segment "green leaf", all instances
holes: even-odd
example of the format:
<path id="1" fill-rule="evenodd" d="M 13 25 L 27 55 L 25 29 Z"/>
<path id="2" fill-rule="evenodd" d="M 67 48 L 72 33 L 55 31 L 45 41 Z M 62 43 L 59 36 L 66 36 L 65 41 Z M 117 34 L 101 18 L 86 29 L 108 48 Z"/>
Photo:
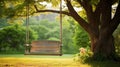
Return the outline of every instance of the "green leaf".
<path id="1" fill-rule="evenodd" d="M 55 7 L 59 4 L 60 1 L 58 0 L 51 0 L 52 6 Z"/>

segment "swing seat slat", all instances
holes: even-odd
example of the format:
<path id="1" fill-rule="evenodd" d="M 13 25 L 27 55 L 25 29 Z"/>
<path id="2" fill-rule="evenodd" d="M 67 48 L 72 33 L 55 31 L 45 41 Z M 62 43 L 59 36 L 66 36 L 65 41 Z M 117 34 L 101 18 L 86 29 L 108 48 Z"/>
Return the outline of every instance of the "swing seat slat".
<path id="1" fill-rule="evenodd" d="M 44 40 L 46 41 L 33 41 L 31 45 L 31 48 L 26 51 L 25 52 L 26 55 L 61 55 L 61 46 L 60 41 L 50 41 Z"/>

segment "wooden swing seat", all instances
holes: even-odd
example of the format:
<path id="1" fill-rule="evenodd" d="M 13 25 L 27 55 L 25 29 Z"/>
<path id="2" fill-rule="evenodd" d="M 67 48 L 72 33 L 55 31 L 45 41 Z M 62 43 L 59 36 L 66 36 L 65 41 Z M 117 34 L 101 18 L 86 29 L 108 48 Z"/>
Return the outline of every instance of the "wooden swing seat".
<path id="1" fill-rule="evenodd" d="M 33 41 L 31 45 L 30 46 L 29 45 L 30 49 L 26 49 L 25 54 L 26 55 L 62 55 L 61 50 L 61 46 L 60 41 L 49 41 L 46 40 L 42 41 Z"/>

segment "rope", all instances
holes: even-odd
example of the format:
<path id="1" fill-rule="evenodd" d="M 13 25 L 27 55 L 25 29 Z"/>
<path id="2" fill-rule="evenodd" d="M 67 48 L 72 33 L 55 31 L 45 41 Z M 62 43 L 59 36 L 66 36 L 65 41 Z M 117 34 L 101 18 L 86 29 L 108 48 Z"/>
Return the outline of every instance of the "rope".
<path id="1" fill-rule="evenodd" d="M 60 45 L 61 43 L 60 48 L 60 57 L 62 54 L 62 0 L 60 0 Z"/>
<path id="2" fill-rule="evenodd" d="M 28 2 L 26 3 L 26 44 L 29 44 L 29 3 Z M 28 1 L 28 0 L 27 0 Z"/>
<path id="3" fill-rule="evenodd" d="M 60 41 L 62 45 L 62 0 L 60 0 Z"/>

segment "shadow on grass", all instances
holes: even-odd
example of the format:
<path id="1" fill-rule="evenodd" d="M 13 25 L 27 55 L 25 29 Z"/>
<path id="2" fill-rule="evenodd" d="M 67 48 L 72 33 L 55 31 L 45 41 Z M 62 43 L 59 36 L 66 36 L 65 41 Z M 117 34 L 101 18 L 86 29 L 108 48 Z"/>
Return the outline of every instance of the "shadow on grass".
<path id="1" fill-rule="evenodd" d="M 92 67 L 120 67 L 120 62 L 110 61 L 89 61 L 84 63 L 87 64 L 91 66 Z"/>

